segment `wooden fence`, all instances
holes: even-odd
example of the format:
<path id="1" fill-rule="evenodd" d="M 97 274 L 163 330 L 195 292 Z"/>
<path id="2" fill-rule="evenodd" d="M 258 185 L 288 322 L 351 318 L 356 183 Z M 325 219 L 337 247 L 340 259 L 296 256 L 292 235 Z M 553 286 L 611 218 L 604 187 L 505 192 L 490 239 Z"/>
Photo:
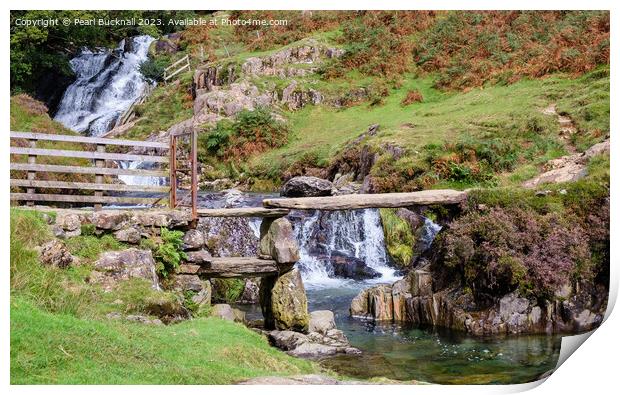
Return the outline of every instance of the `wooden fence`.
<path id="1" fill-rule="evenodd" d="M 189 55 L 186 55 L 180 59 L 164 69 L 164 73 L 163 77 L 165 84 L 172 78 L 176 75 L 186 70 L 191 70 Z"/>
<path id="2" fill-rule="evenodd" d="M 10 179 L 10 187 L 26 187 L 26 193 L 11 193 L 10 198 L 15 201 L 23 201 L 30 205 L 40 202 L 93 203 L 96 211 L 104 204 L 136 204 L 157 205 L 165 204 L 166 198 L 123 196 L 106 196 L 103 192 L 141 192 L 170 193 L 173 188 L 176 192 L 176 187 L 153 185 L 129 185 L 104 182 L 104 176 L 117 176 L 121 175 L 140 176 L 170 177 L 170 172 L 159 170 L 135 169 L 126 169 L 114 167 L 106 167 L 106 161 L 136 161 L 168 164 L 171 157 L 147 154 L 133 154 L 106 152 L 107 146 L 124 146 L 170 151 L 170 147 L 167 143 L 65 135 L 60 135 L 24 132 L 11 132 L 10 139 L 21 139 L 30 142 L 28 147 L 10 146 L 10 155 L 28 156 L 28 163 L 10 161 L 10 171 L 24 171 L 27 175 L 26 179 Z M 59 173 L 90 174 L 95 176 L 95 182 L 78 182 L 37 180 L 36 173 Z M 36 163 L 39 156 L 90 159 L 95 166 L 74 166 Z M 37 141 L 80 143 L 90 145 L 91 149 L 75 150 L 37 148 Z M 58 194 L 40 193 L 39 189 L 64 189 L 94 191 L 93 195 Z"/>

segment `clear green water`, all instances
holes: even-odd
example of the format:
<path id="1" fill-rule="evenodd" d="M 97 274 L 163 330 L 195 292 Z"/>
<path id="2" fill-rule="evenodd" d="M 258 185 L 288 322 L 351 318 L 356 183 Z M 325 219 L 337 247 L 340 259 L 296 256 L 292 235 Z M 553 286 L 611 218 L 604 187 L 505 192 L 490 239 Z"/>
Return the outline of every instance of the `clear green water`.
<path id="1" fill-rule="evenodd" d="M 361 379 L 384 377 L 397 380 L 416 380 L 444 384 L 500 384 L 521 383 L 533 381 L 546 372 L 555 368 L 559 355 L 562 336 L 526 336 L 474 337 L 453 331 L 444 331 L 393 324 L 378 324 L 349 317 L 348 310 L 351 300 L 362 289 L 370 284 L 351 283 L 341 285 L 335 288 L 307 288 L 310 311 L 328 309 L 335 313 L 337 327 L 343 330 L 353 346 L 363 351 L 361 355 L 344 355 L 321 360 L 320 364 L 344 375 Z"/>

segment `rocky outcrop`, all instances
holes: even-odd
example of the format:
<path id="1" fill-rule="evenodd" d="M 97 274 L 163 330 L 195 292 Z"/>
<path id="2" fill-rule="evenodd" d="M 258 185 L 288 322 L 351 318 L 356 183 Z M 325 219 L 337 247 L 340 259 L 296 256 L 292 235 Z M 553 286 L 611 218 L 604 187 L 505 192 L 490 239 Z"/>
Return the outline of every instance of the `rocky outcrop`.
<path id="1" fill-rule="evenodd" d="M 54 239 L 40 247 L 40 260 L 43 265 L 61 268 L 67 268 L 76 260 L 68 250 L 64 242 L 58 239 Z"/>
<path id="2" fill-rule="evenodd" d="M 231 117 L 243 110 L 253 110 L 258 107 L 265 107 L 270 105 L 274 100 L 273 94 L 260 92 L 257 87 L 246 81 L 241 81 L 236 83 L 231 84 L 224 89 L 215 88 L 197 96 L 194 102 L 194 111 L 195 117 L 203 117 L 208 113 L 215 114 L 226 117 Z"/>
<path id="3" fill-rule="evenodd" d="M 298 176 L 290 179 L 283 185 L 279 195 L 286 197 L 307 197 L 330 196 L 332 189 L 332 184 L 330 181 L 316 177 L 306 176 Z"/>
<path id="4" fill-rule="evenodd" d="M 57 214 L 55 224 L 53 228 L 53 232 L 56 237 L 65 238 L 79 236 L 81 233 L 82 218 L 79 214 L 71 212 L 61 212 Z"/>
<path id="5" fill-rule="evenodd" d="M 296 81 L 292 81 L 282 92 L 281 103 L 286 106 L 290 110 L 296 110 L 301 108 L 308 104 L 319 105 L 323 100 L 323 96 L 317 90 L 311 89 L 306 90 L 299 88 Z"/>
<path id="6" fill-rule="evenodd" d="M 324 47 L 314 40 L 310 39 L 303 45 L 284 49 L 267 56 L 261 57 L 252 57 L 247 59 L 241 67 L 244 74 L 252 76 L 277 76 L 281 78 L 304 76 L 316 72 L 317 68 L 312 66 L 320 61 L 322 57 L 331 58 L 336 58 L 342 56 L 345 52 L 341 49 Z M 298 67 L 303 64 L 306 67 Z"/>
<path id="7" fill-rule="evenodd" d="M 111 289 L 120 281 L 132 278 L 142 278 L 150 282 L 154 289 L 159 289 L 159 284 L 157 275 L 155 269 L 155 263 L 152 254 L 150 250 L 141 250 L 134 248 L 121 251 L 112 251 L 104 252 L 94 264 L 94 270 L 91 274 L 90 279 L 92 282 L 101 283 L 105 289 Z"/>
<path id="8" fill-rule="evenodd" d="M 181 33 L 171 33 L 162 37 L 154 42 L 153 47 L 156 54 L 173 54 L 177 52 L 179 48 L 178 44 L 181 37 Z"/>
<path id="9" fill-rule="evenodd" d="M 391 285 L 380 285 L 361 291 L 352 301 L 350 311 L 351 316 L 379 321 L 409 322 L 418 325 L 427 325 L 454 329 L 477 335 L 488 335 L 516 333 L 577 333 L 593 329 L 601 323 L 604 315 L 605 298 L 592 298 L 592 292 L 584 292 L 541 304 L 536 301 L 522 297 L 516 292 L 509 293 L 490 306 L 478 306 L 471 295 L 458 288 L 450 288 L 434 291 L 431 273 L 425 270 L 414 270 L 406 277 Z"/>
<path id="10" fill-rule="evenodd" d="M 535 188 L 546 183 L 558 183 L 575 181 L 587 176 L 587 164 L 590 158 L 610 151 L 610 140 L 608 139 L 600 143 L 594 145 L 584 152 L 558 158 L 549 161 L 545 166 L 545 172 L 523 183 L 523 186 L 527 188 Z"/>
<path id="11" fill-rule="evenodd" d="M 299 270 L 293 268 L 293 270 L 280 276 L 276 279 L 269 277 L 262 280 L 260 293 L 261 305 L 265 322 L 265 327 L 269 329 L 288 330 L 303 332 L 307 331 L 309 323 L 308 304 L 305 290 Z"/>

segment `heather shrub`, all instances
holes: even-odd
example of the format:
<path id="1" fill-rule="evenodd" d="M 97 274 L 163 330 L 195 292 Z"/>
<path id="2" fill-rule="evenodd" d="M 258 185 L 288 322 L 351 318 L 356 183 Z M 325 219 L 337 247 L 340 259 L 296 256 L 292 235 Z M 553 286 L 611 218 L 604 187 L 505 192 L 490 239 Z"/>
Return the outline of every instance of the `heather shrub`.
<path id="1" fill-rule="evenodd" d="M 588 235 L 578 222 L 563 217 L 556 213 L 542 214 L 517 208 L 492 208 L 487 212 L 472 211 L 453 222 L 437 239 L 437 248 L 442 259 L 440 270 L 447 270 L 459 277 L 463 285 L 469 287 L 477 300 L 486 301 L 517 289 L 523 294 L 543 298 L 550 298 L 559 288 L 575 279 L 587 279 L 593 277 Z"/>

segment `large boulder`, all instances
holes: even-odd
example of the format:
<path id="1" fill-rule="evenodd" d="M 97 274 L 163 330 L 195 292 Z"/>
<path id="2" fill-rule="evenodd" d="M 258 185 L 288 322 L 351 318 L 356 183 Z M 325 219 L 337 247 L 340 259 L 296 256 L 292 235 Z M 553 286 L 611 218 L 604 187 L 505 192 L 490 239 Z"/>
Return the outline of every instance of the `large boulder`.
<path id="1" fill-rule="evenodd" d="M 307 197 L 330 196 L 332 192 L 332 184 L 330 181 L 316 177 L 308 176 L 298 176 L 290 179 L 283 185 L 281 190 L 280 195 L 286 197 Z"/>
<path id="2" fill-rule="evenodd" d="M 285 218 L 279 218 L 274 220 L 270 219 L 264 219 L 261 224 L 260 231 L 260 240 L 259 255 L 270 257 L 280 264 L 292 264 L 296 262 L 300 259 L 298 246 L 291 223 Z"/>
<path id="3" fill-rule="evenodd" d="M 381 277 L 380 273 L 366 265 L 364 261 L 358 258 L 352 257 L 335 251 L 330 255 L 330 260 L 335 276 L 359 280 L 369 279 Z"/>
<path id="4" fill-rule="evenodd" d="M 261 305 L 265 319 L 265 326 L 268 328 L 274 328 L 280 330 L 291 330 L 303 332 L 307 331 L 309 323 L 308 304 L 306 293 L 299 270 L 293 268 L 293 270 L 278 277 L 273 284 L 272 288 L 269 286 L 272 279 L 265 278 L 261 283 Z"/>
<path id="5" fill-rule="evenodd" d="M 155 268 L 155 263 L 151 250 L 142 250 L 135 248 L 131 248 L 123 251 L 112 251 L 104 252 L 94 264 L 94 271 L 91 275 L 91 280 L 103 284 L 105 288 L 109 289 L 113 287 L 120 281 L 132 278 L 142 278 L 150 282 L 155 289 L 159 289 L 159 283 Z"/>
<path id="6" fill-rule="evenodd" d="M 43 245 L 40 252 L 40 260 L 43 265 L 61 268 L 67 268 L 74 262 L 74 258 L 68 250 L 64 242 L 58 239 L 54 239 Z"/>
<path id="7" fill-rule="evenodd" d="M 310 313 L 310 318 L 308 332 L 317 332 L 325 335 L 331 330 L 336 328 L 333 312 L 328 310 L 318 310 Z"/>
<path id="8" fill-rule="evenodd" d="M 54 228 L 54 233 L 58 236 L 65 238 L 79 236 L 81 233 L 81 229 L 82 221 L 80 215 L 76 213 L 69 212 L 65 212 L 61 211 L 57 215 Z"/>

